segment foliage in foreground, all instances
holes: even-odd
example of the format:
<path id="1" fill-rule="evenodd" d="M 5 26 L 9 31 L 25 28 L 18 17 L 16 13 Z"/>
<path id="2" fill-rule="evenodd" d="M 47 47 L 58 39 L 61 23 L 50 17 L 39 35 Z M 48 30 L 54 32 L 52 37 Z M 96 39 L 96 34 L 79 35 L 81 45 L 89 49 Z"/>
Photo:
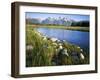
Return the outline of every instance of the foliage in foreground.
<path id="1" fill-rule="evenodd" d="M 26 65 L 27 67 L 38 66 L 48 66 L 63 65 L 71 65 L 84 64 L 88 64 L 89 62 L 89 58 L 88 56 L 84 54 L 85 58 L 84 60 L 80 58 L 80 54 L 81 50 L 82 49 L 78 48 L 78 46 L 71 44 L 67 42 L 64 42 L 62 43 L 63 49 L 67 49 L 68 55 L 68 56 L 64 54 L 61 54 L 61 53 L 58 48 L 59 47 L 58 43 L 59 44 L 58 42 L 54 42 L 58 45 L 55 46 L 54 44 L 55 43 L 50 40 L 45 39 L 45 41 L 43 38 L 40 33 L 39 35 L 38 32 L 34 29 L 31 27 L 26 27 L 26 48 L 27 46 L 31 46 L 31 48 L 27 49 L 26 50 Z M 73 53 L 73 51 L 74 53 L 78 53 L 77 54 L 77 58 L 75 58 L 76 54 L 74 57 L 72 53 Z M 83 53 L 85 53 L 84 51 Z"/>

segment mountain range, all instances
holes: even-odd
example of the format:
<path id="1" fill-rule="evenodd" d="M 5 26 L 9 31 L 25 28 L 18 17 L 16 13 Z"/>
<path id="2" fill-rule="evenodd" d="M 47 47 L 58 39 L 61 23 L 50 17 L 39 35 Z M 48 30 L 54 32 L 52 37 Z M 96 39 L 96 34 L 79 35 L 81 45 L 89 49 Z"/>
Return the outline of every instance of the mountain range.
<path id="1" fill-rule="evenodd" d="M 57 25 L 70 26 L 84 26 L 88 27 L 89 25 L 89 21 L 76 21 L 65 17 L 61 18 L 62 17 L 55 18 L 50 17 L 46 18 L 42 20 L 38 18 L 27 18 L 26 21 L 27 24 L 40 24 L 53 25 Z"/>

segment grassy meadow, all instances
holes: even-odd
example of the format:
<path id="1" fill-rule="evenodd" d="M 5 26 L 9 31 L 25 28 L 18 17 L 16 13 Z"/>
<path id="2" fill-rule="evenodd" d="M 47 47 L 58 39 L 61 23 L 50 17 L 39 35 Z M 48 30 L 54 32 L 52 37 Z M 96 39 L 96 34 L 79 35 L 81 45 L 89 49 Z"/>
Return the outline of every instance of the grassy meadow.
<path id="1" fill-rule="evenodd" d="M 75 30 L 80 31 L 89 32 L 89 27 L 85 27 L 77 26 L 70 26 L 72 27 L 69 26 L 65 27 L 67 26 L 55 25 L 38 25 L 40 24 L 36 25 L 29 24 L 26 26 L 29 26 L 30 28 L 30 26 L 34 28 L 35 27 L 48 28 L 63 29 L 68 30 Z"/>

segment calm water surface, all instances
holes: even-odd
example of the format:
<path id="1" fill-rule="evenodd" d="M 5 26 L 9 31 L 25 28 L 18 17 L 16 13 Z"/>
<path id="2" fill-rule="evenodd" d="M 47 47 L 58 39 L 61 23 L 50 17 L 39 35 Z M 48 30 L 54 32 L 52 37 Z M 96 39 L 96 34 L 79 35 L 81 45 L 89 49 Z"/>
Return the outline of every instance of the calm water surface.
<path id="1" fill-rule="evenodd" d="M 60 40 L 65 40 L 70 43 L 77 45 L 89 52 L 89 32 L 75 31 L 69 30 L 59 29 L 45 28 L 37 28 L 37 30 L 48 37 L 49 37 L 53 38 L 51 37 L 58 38 Z"/>

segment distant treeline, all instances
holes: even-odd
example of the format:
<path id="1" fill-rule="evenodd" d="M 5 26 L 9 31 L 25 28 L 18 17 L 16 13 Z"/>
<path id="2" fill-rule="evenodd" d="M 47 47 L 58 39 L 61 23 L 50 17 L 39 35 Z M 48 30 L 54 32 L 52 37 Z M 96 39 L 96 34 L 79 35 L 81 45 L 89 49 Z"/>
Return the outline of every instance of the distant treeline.
<path id="1" fill-rule="evenodd" d="M 45 20 L 41 20 L 36 18 L 32 18 L 30 19 L 26 19 L 26 24 L 35 24 L 48 25 L 52 25 L 65 26 L 79 26 L 83 27 L 81 26 L 85 27 L 89 27 L 89 21 L 75 21 L 70 19 L 64 18 L 60 19 L 56 19 L 52 18 L 54 19 L 50 18 L 46 18 Z"/>
<path id="2" fill-rule="evenodd" d="M 80 26 L 89 27 L 89 21 L 81 21 L 77 22 L 72 22 L 71 26 Z"/>

